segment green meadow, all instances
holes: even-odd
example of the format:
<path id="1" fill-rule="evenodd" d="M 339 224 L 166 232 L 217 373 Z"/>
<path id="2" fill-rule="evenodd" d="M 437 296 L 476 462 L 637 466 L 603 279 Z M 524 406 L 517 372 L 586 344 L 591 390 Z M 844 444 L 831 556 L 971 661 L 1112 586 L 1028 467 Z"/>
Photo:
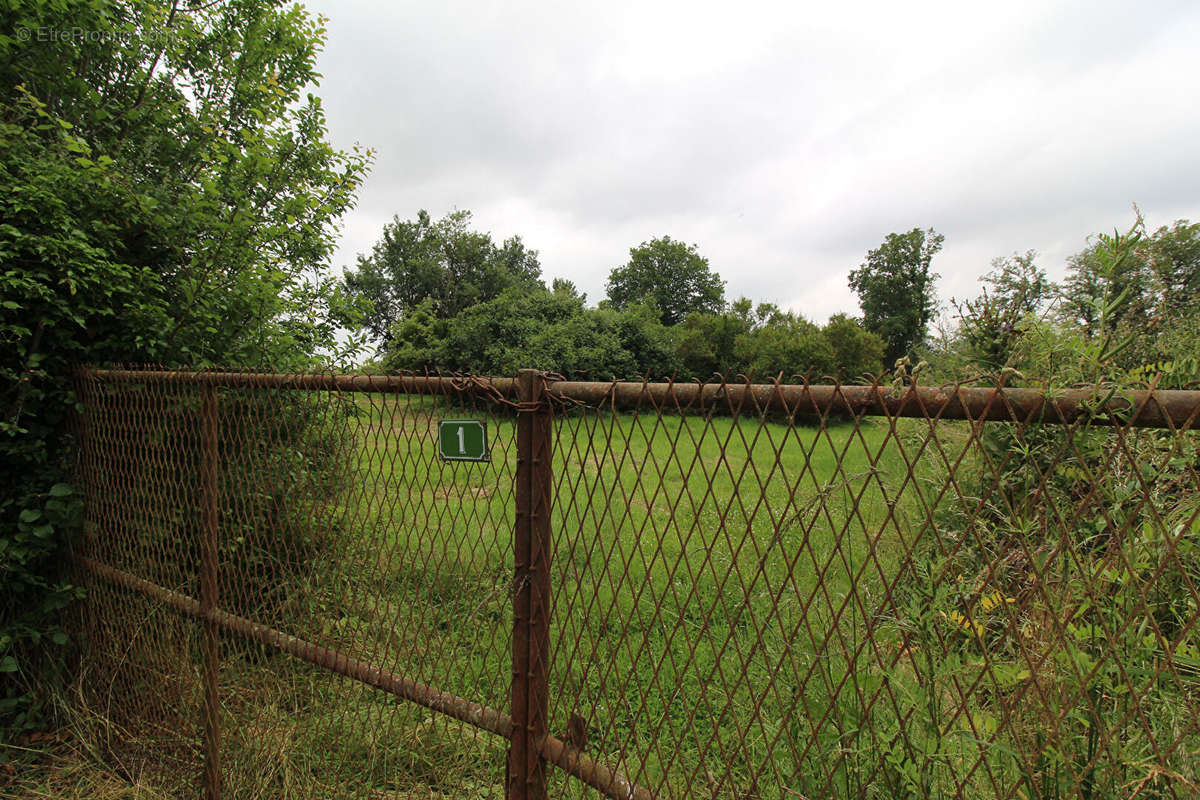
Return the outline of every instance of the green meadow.
<path id="1" fill-rule="evenodd" d="M 845 679 L 846 665 L 858 658 L 877 676 L 889 657 L 879 648 L 896 639 L 893 627 L 869 620 L 904 557 L 902 530 L 925 518 L 916 494 L 902 491 L 909 473 L 898 434 L 884 421 L 791 424 L 748 416 L 685 417 L 675 414 L 564 411 L 555 419 L 550 707 L 552 732 L 564 736 L 572 714 L 585 721 L 588 753 L 666 798 L 704 785 L 704 795 L 739 797 L 759 785 L 762 796 L 786 797 L 788 791 L 851 792 L 859 766 L 851 749 L 869 734 L 848 732 L 844 708 L 864 687 Z M 516 417 L 410 398 L 373 396 L 358 399 L 342 433 L 357 442 L 351 480 L 325 518 L 340 532 L 329 570 L 317 570 L 323 631 L 312 636 L 407 677 L 507 712 L 509 702 Z M 503 742 L 426 711 L 328 681 L 355 696 L 351 713 L 340 700 L 328 710 L 324 775 L 358 775 L 363 749 L 334 744 L 384 736 L 370 751 L 383 790 L 409 780 L 471 795 L 503 780 Z M 463 417 L 486 418 L 492 459 L 483 463 L 441 461 L 437 454 L 437 420 Z M 414 770 L 411 736 L 431 738 L 444 770 Z M 581 785 L 552 772 L 555 796 L 588 796 Z M 829 742 L 851 754 L 830 762 Z"/>
<path id="2" fill-rule="evenodd" d="M 1043 564 L 1053 590 L 1016 599 L 1028 580 L 994 546 L 1005 527 L 1052 519 L 1057 530 L 1076 523 L 1078 495 L 1017 496 L 1002 509 L 993 477 L 1040 475 L 1031 462 L 991 457 L 964 423 L 876 419 L 828 421 L 559 409 L 554 426 L 550 728 L 660 797 L 1121 797 L 1131 782 L 1157 780 L 1148 758 L 1169 751 L 1183 781 L 1191 780 L 1196 736 L 1170 711 L 1144 716 L 1130 700 L 1176 710 L 1197 684 L 1159 678 L 1119 679 L 1163 651 L 1148 629 L 1167 627 L 1130 604 L 1151 585 L 1190 580 L 1154 544 L 1155 525 L 1142 525 L 1147 540 L 1127 543 L 1124 574 L 1097 552 L 1080 552 L 1067 575 Z M 352 544 L 340 557 L 339 597 L 354 598 L 340 614 L 347 649 L 445 691 L 506 711 L 509 707 L 512 556 L 516 424 L 513 416 L 412 398 L 359 399 L 349 428 L 358 444 L 354 479 L 337 524 Z M 419 709 L 388 703 L 385 727 L 345 714 L 341 722 L 421 738 L 416 747 L 375 747 L 372 758 L 402 762 L 378 772 L 385 788 L 404 776 L 453 798 L 500 791 L 503 742 Z M 451 416 L 487 419 L 493 460 L 485 463 L 444 462 L 436 455 L 436 423 Z M 551 796 L 595 796 L 589 789 L 551 769 Z M 1045 619 L 1086 613 L 1088 622 L 1055 630 Z M 1165 494 L 1158 501 L 1162 518 L 1185 520 Z M 1034 533 L 1028 552 L 1047 552 L 1047 533 Z M 1173 655 L 1182 664 L 1200 653 L 1185 642 Z M 1094 594 L 1102 580 L 1112 598 Z"/>

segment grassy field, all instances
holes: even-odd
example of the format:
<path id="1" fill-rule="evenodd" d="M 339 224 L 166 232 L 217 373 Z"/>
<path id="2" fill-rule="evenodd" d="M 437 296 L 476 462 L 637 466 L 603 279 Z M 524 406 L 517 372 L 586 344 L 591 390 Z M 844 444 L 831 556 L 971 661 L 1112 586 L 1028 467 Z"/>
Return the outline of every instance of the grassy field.
<path id="1" fill-rule="evenodd" d="M 862 651 L 867 623 L 883 583 L 895 577 L 903 530 L 925 517 L 917 494 L 900 490 L 909 473 L 887 422 L 810 427 L 717 416 L 711 419 L 578 412 L 561 417 L 556 426 L 551 703 L 551 729 L 562 734 L 572 714 L 585 720 L 589 752 L 666 796 L 681 794 L 688 785 L 707 785 L 714 796 L 739 796 L 756 781 L 812 791 L 812 784 L 850 780 L 851 759 L 831 767 L 819 737 L 845 738 L 847 725 L 829 698 L 858 689 L 835 673 Z M 430 410 L 377 397 L 360 403 L 359 493 L 349 508 L 348 526 L 363 546 L 341 560 L 356 564 L 333 580 L 357 600 L 345 610 L 341 646 L 364 653 L 446 691 L 506 710 L 508 705 L 515 423 L 511 417 L 489 417 L 493 459 L 487 464 L 443 463 L 434 456 L 436 418 L 472 414 L 470 410 Z M 463 735 L 455 724 L 431 718 L 420 723 L 450 739 Z M 499 777 L 500 750 L 485 746 L 494 779 Z M 581 791 L 555 777 L 557 797 Z M 878 647 L 896 635 L 875 624 Z M 881 669 L 869 649 L 863 657 Z"/>
<path id="2" fill-rule="evenodd" d="M 552 733 L 586 743 L 584 751 L 665 798 L 913 797 L 1080 796 L 1081 763 L 1094 787 L 1128 785 L 1129 774 L 1100 772 L 1110 762 L 1135 763 L 1132 756 L 1086 749 L 1100 702 L 1087 686 L 1075 696 L 1059 660 L 1035 677 L 1029 670 L 1030 623 L 1051 610 L 1017 610 L 993 563 L 959 561 L 954 514 L 976 501 L 946 475 L 978 473 L 985 460 L 960 423 L 942 423 L 932 439 L 928 422 L 873 420 L 815 426 L 723 416 L 705 418 L 574 410 L 558 416 L 555 427 L 550 718 Z M 317 550 L 290 550 L 230 512 L 224 534 L 294 564 L 285 592 L 267 593 L 237 579 L 242 550 L 228 550 L 226 607 L 358 659 L 502 711 L 509 710 L 515 420 L 513 415 L 393 396 L 365 396 L 330 407 L 320 426 L 322 447 L 295 445 L 296 452 L 326 452 L 340 480 L 317 491 L 296 476 L 287 529 L 320 531 Z M 236 797 L 502 797 L 505 747 L 499 738 L 281 655 L 225 637 L 222 679 L 223 757 L 228 795 Z M 126 760 L 124 774 L 171 796 L 185 796 L 194 776 L 154 774 L 154 752 L 174 747 L 196 762 L 195 713 L 174 716 L 175 733 L 124 730 L 110 718 L 107 745 L 86 751 Z M 194 624 L 155 618 L 156 664 L 180 663 L 162 706 L 199 707 Z M 436 454 L 437 419 L 486 416 L 493 459 L 484 463 L 445 463 Z M 596 796 L 552 770 L 552 797 Z M 160 655 L 161 641 L 182 640 L 175 663 Z M 1060 752 L 1033 763 L 1043 738 Z M 249 481 L 264 468 L 247 460 L 238 474 Z M 1065 704 L 1066 718 L 1046 717 L 1053 703 Z M 1170 733 L 1169 719 L 1142 738 Z M 1067 658 L 1095 655 L 1082 644 Z"/>

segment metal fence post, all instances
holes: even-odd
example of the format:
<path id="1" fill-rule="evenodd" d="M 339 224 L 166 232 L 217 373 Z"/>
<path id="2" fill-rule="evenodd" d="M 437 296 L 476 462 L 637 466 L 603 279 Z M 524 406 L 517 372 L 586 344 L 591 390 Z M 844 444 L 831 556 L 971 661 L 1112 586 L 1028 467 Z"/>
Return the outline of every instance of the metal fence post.
<path id="1" fill-rule="evenodd" d="M 204 766 L 203 781 L 206 800 L 220 800 L 220 738 L 218 685 L 219 659 L 218 624 L 212 616 L 218 600 L 217 566 L 218 558 L 218 423 L 217 390 L 215 385 L 206 384 L 203 389 L 202 435 L 203 439 L 203 533 L 200 570 L 201 610 L 203 621 L 203 688 L 204 692 L 203 719 Z"/>
<path id="2" fill-rule="evenodd" d="M 509 751 L 506 796 L 511 800 L 546 800 L 545 762 L 539 750 L 548 732 L 548 698 L 552 475 L 552 417 L 543 376 L 536 370 L 521 370 L 518 380 L 516 503 L 514 542 L 514 613 L 512 647 L 512 683 L 511 702 L 512 736 Z"/>

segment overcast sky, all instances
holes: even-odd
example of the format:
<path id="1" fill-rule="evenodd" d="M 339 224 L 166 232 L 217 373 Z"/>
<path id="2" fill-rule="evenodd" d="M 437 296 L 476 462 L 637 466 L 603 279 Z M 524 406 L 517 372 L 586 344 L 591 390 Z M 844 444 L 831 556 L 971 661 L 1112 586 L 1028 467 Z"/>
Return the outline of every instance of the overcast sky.
<path id="1" fill-rule="evenodd" d="M 455 208 L 473 211 L 475 226 L 499 240 L 516 233 L 540 253 L 544 278 L 567 277 L 598 302 L 609 271 L 626 260 L 630 246 L 663 234 L 695 244 L 727 282 L 726 295 L 773 301 L 817 321 L 858 307 L 846 277 L 889 232 L 933 227 L 947 238 L 935 262 L 941 298 L 973 296 L 993 257 L 1034 248 L 1052 278 L 1063 275 L 1065 258 L 1085 245 L 1088 234 L 1132 224 L 1135 201 L 1153 228 L 1179 218 L 1200 219 L 1200 2 L 1052 3 L 839 3 L 463 2 L 377 3 L 323 0 L 306 5 L 329 18 L 327 47 L 318 61 L 331 139 L 344 148 L 358 141 L 378 151 L 375 165 L 345 223 L 335 266 L 350 265 L 371 247 L 394 214 L 408 220 L 424 207 L 437 218 Z"/>

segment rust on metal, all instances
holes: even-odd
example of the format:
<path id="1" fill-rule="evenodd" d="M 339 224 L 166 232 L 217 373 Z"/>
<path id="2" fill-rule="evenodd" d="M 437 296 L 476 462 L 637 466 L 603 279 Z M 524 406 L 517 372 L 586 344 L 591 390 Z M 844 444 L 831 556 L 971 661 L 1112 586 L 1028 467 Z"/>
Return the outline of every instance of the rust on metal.
<path id="1" fill-rule="evenodd" d="M 220 779 L 220 705 L 218 689 L 219 667 L 219 628 L 212 615 L 218 604 L 218 529 L 219 525 L 218 468 L 218 399 L 216 386 L 206 385 L 203 392 L 202 420 L 203 472 L 204 539 L 201 557 L 201 615 L 203 619 L 204 655 L 203 671 L 204 693 L 204 728 L 203 733 L 205 757 L 203 779 L 207 800 L 219 800 L 221 792 Z"/>
<path id="2" fill-rule="evenodd" d="M 186 615 L 210 622 L 233 633 L 254 640 L 334 673 L 342 675 L 507 739 L 511 732 L 511 718 L 501 712 L 363 662 L 338 652 L 218 609 L 206 613 L 201 602 L 191 597 L 162 587 L 83 556 L 76 556 L 77 560 L 89 571 L 115 584 L 140 593 Z"/>
<path id="3" fill-rule="evenodd" d="M 542 740 L 540 751 L 544 758 L 569 774 L 614 800 L 655 800 L 655 795 L 647 789 L 636 785 L 623 774 L 608 767 L 560 739 L 548 736 Z"/>
<path id="4" fill-rule="evenodd" d="M 1053 390 L 946 385 L 764 384 L 729 382 L 710 383 L 613 381 L 609 382 L 547 381 L 548 396 L 567 402 L 609 406 L 624 410 L 655 408 L 696 412 L 714 408 L 736 408 L 750 414 L 763 410 L 788 414 L 825 414 L 830 412 L 858 416 L 1067 424 L 1086 418 L 1091 424 L 1182 428 L 1192 423 L 1200 390 L 1114 390 L 1105 386 Z M 86 374 L 99 381 L 157 383 L 378 393 L 495 395 L 515 401 L 520 394 L 517 379 L 498 377 L 468 379 L 454 376 L 312 374 L 265 374 L 240 372 L 91 370 Z"/>
<path id="5" fill-rule="evenodd" d="M 977 800 L 1058 795 L 1192 797 L 1200 783 L 1200 579 L 1200 392 L 1075 388 L 1058 391 L 970 386 L 579 382 L 526 370 L 516 377 L 303 375 L 135 370 L 82 370 L 79 476 L 86 512 L 76 556 L 84 585 L 82 695 L 101 705 L 106 756 L 128 773 L 149 775 L 177 796 L 268 796 L 286 782 L 300 796 L 369 798 L 427 780 L 451 795 L 499 788 L 517 799 L 596 794 L 616 800 L 899 796 Z M 439 420 L 487 417 L 491 461 L 445 462 L 436 453 Z"/>
<path id="6" fill-rule="evenodd" d="M 1083 418 L 1100 425 L 1136 424 L 1140 427 L 1184 427 L 1194 421 L 1200 392 L 1179 390 L 1127 390 L 1115 392 L 1103 388 L 1073 389 L 1050 392 L 1027 388 L 987 388 L 963 386 L 925 386 L 782 384 L 586 382 L 563 382 L 550 383 L 549 394 L 561 400 L 596 405 L 607 405 L 621 410 L 656 409 L 696 413 L 709 409 L 735 409 L 751 415 L 765 411 L 789 414 L 837 414 L 905 418 L 1069 424 Z"/>
<path id="7" fill-rule="evenodd" d="M 392 375 L 363 375 L 328 373 L 310 373 L 288 374 L 241 372 L 104 369 L 86 370 L 87 377 L 103 382 L 157 384 L 184 386 L 216 386 L 251 389 L 289 389 L 315 391 L 358 392 L 385 394 L 461 395 L 496 394 L 515 400 L 518 382 L 512 378 L 490 378 L 482 379 L 456 376 Z"/>
<path id="8" fill-rule="evenodd" d="M 544 800 L 547 796 L 544 761 L 539 747 L 548 732 L 548 695 L 552 478 L 551 451 L 551 412 L 545 397 L 545 380 L 538 371 L 524 369 L 519 376 L 514 545 L 514 602 L 512 673 L 512 706 L 514 735 L 510 746 L 507 795 L 514 800 Z"/>
<path id="9" fill-rule="evenodd" d="M 86 570 L 116 585 L 153 599 L 178 612 L 199 619 L 297 658 L 455 719 L 505 739 L 511 739 L 513 731 L 511 717 L 502 712 L 381 669 L 315 644 L 220 610 L 204 611 L 204 603 L 82 556 L 75 558 Z M 613 800 L 654 800 L 654 795 L 645 788 L 637 786 L 621 773 L 611 769 L 554 736 L 543 736 L 538 747 L 541 756 Z"/>

